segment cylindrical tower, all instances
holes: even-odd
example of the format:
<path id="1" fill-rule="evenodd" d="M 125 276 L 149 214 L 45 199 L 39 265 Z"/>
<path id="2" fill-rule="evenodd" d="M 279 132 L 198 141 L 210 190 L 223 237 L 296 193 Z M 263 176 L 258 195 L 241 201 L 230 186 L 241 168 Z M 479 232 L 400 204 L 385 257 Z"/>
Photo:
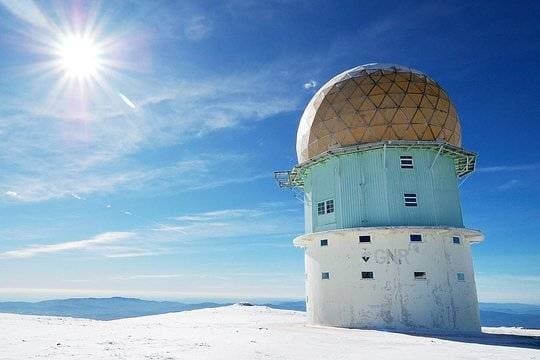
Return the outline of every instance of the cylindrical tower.
<path id="1" fill-rule="evenodd" d="M 459 200 L 458 179 L 474 170 L 475 154 L 462 149 L 460 127 L 456 111 L 446 92 L 434 81 L 421 72 L 397 65 L 368 64 L 351 69 L 333 78 L 316 93 L 307 106 L 301 119 L 297 136 L 297 152 L 299 164 L 280 178 L 282 185 L 301 189 L 304 193 L 306 234 L 295 239 L 294 244 L 305 249 L 307 313 L 310 323 L 343 327 L 378 328 L 405 330 L 480 331 L 480 322 L 470 245 L 484 239 L 481 232 L 464 228 Z"/>

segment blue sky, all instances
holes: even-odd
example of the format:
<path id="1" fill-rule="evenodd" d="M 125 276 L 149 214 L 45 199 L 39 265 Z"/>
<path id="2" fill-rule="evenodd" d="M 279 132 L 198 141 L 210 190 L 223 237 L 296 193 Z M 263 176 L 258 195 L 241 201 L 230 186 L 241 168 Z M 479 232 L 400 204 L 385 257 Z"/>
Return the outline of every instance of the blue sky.
<path id="1" fill-rule="evenodd" d="M 482 3 L 418 2 L 414 7 L 388 2 L 249 1 L 183 2 L 174 5 L 170 1 L 43 2 L 0 0 L 0 300 L 119 295 L 169 299 L 194 298 L 303 298 L 303 251 L 292 247 L 292 239 L 303 231 L 302 203 L 273 183 L 272 171 L 292 168 L 296 162 L 295 146 L 296 128 L 302 112 L 313 93 L 336 73 L 361 64 L 375 62 L 404 64 L 428 73 L 449 92 L 461 118 L 465 148 L 479 153 L 477 172 L 460 187 L 465 225 L 485 232 L 487 240 L 473 249 L 480 301 L 540 303 L 540 199 L 539 120 L 540 66 L 539 7 L 526 2 Z M 55 64 L 54 46 L 59 37 L 91 28 L 94 41 L 101 46 L 103 66 L 97 78 L 78 83 Z"/>

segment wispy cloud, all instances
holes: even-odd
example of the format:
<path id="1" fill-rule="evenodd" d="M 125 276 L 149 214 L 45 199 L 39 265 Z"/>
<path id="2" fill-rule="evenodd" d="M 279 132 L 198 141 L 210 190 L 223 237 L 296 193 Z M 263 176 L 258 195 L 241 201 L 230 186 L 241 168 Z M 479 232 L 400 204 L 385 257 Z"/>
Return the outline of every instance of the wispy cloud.
<path id="1" fill-rule="evenodd" d="M 304 82 L 303 88 L 307 90 L 309 90 L 315 88 L 317 86 L 317 82 L 315 80 L 311 80 L 305 83 Z"/>
<path id="2" fill-rule="evenodd" d="M 97 235 L 89 239 L 74 241 L 52 244 L 40 245 L 36 245 L 19 249 L 7 251 L 0 254 L 0 258 L 26 258 L 38 255 L 58 253 L 63 252 L 77 250 L 94 250 L 107 245 L 132 237 L 135 234 L 131 232 L 109 232 Z"/>
<path id="3" fill-rule="evenodd" d="M 124 246 L 117 249 L 117 252 L 112 252 L 110 247 L 107 252 L 102 255 L 108 258 L 133 258 L 142 257 L 155 256 L 162 255 L 170 253 L 170 251 L 166 249 L 158 249 L 154 250 L 146 248 L 133 248 Z"/>
<path id="4" fill-rule="evenodd" d="M 187 275 L 183 274 L 139 274 L 137 275 L 129 275 L 113 277 L 112 279 L 115 280 L 137 280 L 158 279 L 169 279 L 185 277 Z"/>
<path id="5" fill-rule="evenodd" d="M 476 281 L 478 288 L 479 300 L 485 302 L 515 302 L 538 303 L 540 296 L 540 276 L 525 274 L 520 275 L 496 274 L 480 273 L 476 275 Z"/>
<path id="6" fill-rule="evenodd" d="M 71 194 L 72 197 L 79 200 L 86 200 L 85 198 L 80 196 L 80 195 L 75 194 Z"/>
<path id="7" fill-rule="evenodd" d="M 269 172 L 252 173 L 256 170 L 250 170 L 250 158 L 236 155 L 221 154 L 217 155 L 202 154 L 161 167 L 149 167 L 145 164 L 118 164 L 118 169 L 103 168 L 99 166 L 77 172 L 67 168 L 63 171 L 56 171 L 44 172 L 38 176 L 32 176 L 24 174 L 13 174 L 4 178 L 0 174 L 0 191 L 3 191 L 4 198 L 13 201 L 33 202 L 65 197 L 71 197 L 78 200 L 86 200 L 89 195 L 96 192 L 107 193 L 118 191 L 144 191 L 149 194 L 155 191 L 166 191 L 173 188 L 180 192 L 217 188 L 228 185 L 245 183 L 271 177 Z M 230 168 L 233 163 L 235 167 L 243 167 L 247 170 L 245 175 L 241 176 Z M 215 169 L 225 169 L 218 172 Z M 229 168 L 223 165 L 227 164 Z"/>
<path id="8" fill-rule="evenodd" d="M 233 208 L 197 213 L 183 214 L 172 218 L 154 219 L 139 218 L 146 224 L 130 231 L 108 232 L 94 236 L 88 239 L 50 244 L 32 245 L 0 253 L 0 258 L 28 258 L 41 255 L 65 253 L 72 255 L 76 252 L 95 256 L 111 258 L 128 258 L 155 256 L 176 253 L 181 245 L 181 252 L 214 251 L 222 251 L 236 245 L 267 247 L 283 246 L 274 238 L 285 236 L 290 239 L 302 231 L 302 215 L 297 203 L 265 203 L 253 208 Z M 137 215 L 125 210 L 126 215 L 137 217 Z M 259 241 L 252 243 L 251 238 L 259 237 Z M 250 239 L 249 244 L 245 242 L 246 237 Z M 222 240 L 229 240 L 226 244 Z"/>
<path id="9" fill-rule="evenodd" d="M 519 181 L 516 179 L 511 179 L 498 186 L 497 189 L 501 191 L 505 191 L 516 187 L 517 185 L 518 187 Z"/>
<path id="10" fill-rule="evenodd" d="M 170 286 L 158 290 L 150 289 L 118 289 L 111 286 L 107 288 L 100 284 L 95 284 L 95 288 L 87 288 L 77 289 L 69 287 L 61 288 L 52 286 L 48 287 L 0 287 L 0 294 L 4 298 L 10 298 L 18 300 L 23 298 L 38 299 L 48 298 L 79 297 L 100 296 L 104 297 L 117 296 L 135 297 L 160 300 L 167 299 L 183 300 L 188 299 L 194 299 L 194 301 L 201 301 L 201 299 L 216 299 L 216 301 L 239 301 L 267 299 L 300 299 L 304 297 L 303 288 L 301 283 L 302 279 L 301 274 L 295 284 L 276 284 L 272 287 L 265 284 L 248 285 L 238 284 L 233 290 L 229 281 L 225 281 L 217 286 L 215 282 L 196 284 L 188 290 L 176 288 L 171 290 Z"/>
<path id="11" fill-rule="evenodd" d="M 150 149 L 154 151 L 173 146 L 189 146 L 189 142 L 211 134 L 299 109 L 303 102 L 303 94 L 291 92 L 290 88 L 313 75 L 306 75 L 305 64 L 293 59 L 280 62 L 269 62 L 233 73 L 222 74 L 206 70 L 195 75 L 184 74 L 166 67 L 151 69 L 151 74 L 136 74 L 132 77 L 119 73 L 102 78 L 110 91 L 90 93 L 82 99 L 71 93 L 58 94 L 50 88 L 50 83 L 59 79 L 40 77 L 36 72 L 17 74 L 18 91 L 4 94 L 0 108 L 0 164 L 3 170 L 0 174 L 0 200 L 29 202 L 77 196 L 86 198 L 95 193 L 108 193 L 128 189 L 148 190 L 151 185 L 171 184 L 171 179 L 163 175 L 178 165 L 173 163 L 155 165 L 140 160 L 140 155 Z M 152 12 L 149 7 L 140 5 L 139 11 L 148 13 L 149 21 L 160 30 L 153 40 L 160 41 L 168 37 L 160 31 L 170 26 L 172 32 L 193 41 L 201 40 L 210 36 L 213 30 L 213 19 L 207 14 L 196 14 L 180 5 L 172 7 L 185 12 L 185 20 L 178 23 L 177 12 L 164 11 Z M 259 171 L 247 171 L 243 177 L 230 175 L 209 177 L 207 166 L 182 174 L 190 184 L 181 188 L 197 190 L 262 179 L 266 175 Z M 20 2 L 1 0 L 18 17 L 40 17 L 40 9 L 31 1 Z M 180 166 L 186 165 L 190 159 L 179 160 Z M 145 56 L 140 48 L 136 55 Z"/>
<path id="12" fill-rule="evenodd" d="M 36 5 L 34 1 L 30 0 L 0 0 L 0 4 L 4 6 L 14 15 L 20 19 L 26 22 L 35 26 L 43 28 L 47 28 L 50 26 L 50 22 L 42 12 Z"/>
<path id="13" fill-rule="evenodd" d="M 132 184 L 150 184 L 144 180 L 154 179 L 176 167 L 189 167 L 198 163 L 206 164 L 184 175 L 195 174 L 195 178 L 209 169 L 208 164 L 213 160 L 208 158 L 181 161 L 176 164 L 155 165 L 137 162 L 137 155 L 148 149 L 179 145 L 223 129 L 238 126 L 245 122 L 261 120 L 299 107 L 299 99 L 292 98 L 286 91 L 275 91 L 281 86 L 275 86 L 277 79 L 270 69 L 264 71 L 196 81 L 183 81 L 161 84 L 148 83 L 140 87 L 146 90 L 144 94 L 133 94 L 140 99 L 134 113 L 125 113 L 120 110 L 112 110 L 108 103 L 79 114 L 66 113 L 65 107 L 39 108 L 29 109 L 27 103 L 10 105 L 2 110 L 7 113 L 0 125 L 0 162 L 5 170 L 0 175 L 0 193 L 11 200 L 40 201 L 77 194 L 83 196 L 97 192 L 110 192 L 125 188 Z M 247 174 L 241 178 L 228 175 L 222 178 L 214 176 L 212 183 L 203 181 L 189 185 L 192 190 L 213 187 L 262 178 L 263 174 L 251 174 Z"/>
<path id="14" fill-rule="evenodd" d="M 19 199 L 19 194 L 17 192 L 13 191 L 7 191 L 3 194 L 6 194 L 4 195 L 10 198 Z"/>
<path id="15" fill-rule="evenodd" d="M 228 220 L 233 219 L 244 217 L 257 217 L 261 216 L 266 213 L 259 209 L 225 209 L 227 210 L 212 211 L 203 213 L 199 213 L 188 215 L 179 216 L 173 219 L 182 222 L 206 222 L 216 220 L 224 219 Z"/>
<path id="16" fill-rule="evenodd" d="M 525 171 L 536 170 L 540 169 L 540 163 L 531 163 L 530 164 L 526 164 L 504 165 L 484 167 L 479 167 L 476 171 L 481 173 L 485 173 L 508 172 L 514 172 Z"/>
<path id="17" fill-rule="evenodd" d="M 262 280 L 263 278 L 267 282 L 270 280 L 276 280 L 282 282 L 285 280 L 299 281 L 303 280 L 301 274 L 294 272 L 280 272 L 276 271 L 270 272 L 248 272 L 234 271 L 234 270 L 228 273 L 220 273 L 218 277 L 216 274 L 186 273 L 176 273 L 154 274 L 138 274 L 115 276 L 110 279 L 113 280 L 121 281 L 142 280 L 162 280 L 183 278 L 188 279 L 208 279 L 231 280 L 229 281 L 248 279 Z"/>
<path id="18" fill-rule="evenodd" d="M 271 206 L 262 205 L 255 208 L 236 208 L 205 212 L 201 213 L 185 214 L 175 217 L 164 226 L 159 226 L 154 230 L 166 233 L 175 232 L 182 232 L 189 241 L 194 241 L 214 239 L 235 239 L 260 236 L 266 237 L 280 235 L 291 237 L 302 232 L 302 215 L 299 207 L 288 204 L 275 204 Z"/>

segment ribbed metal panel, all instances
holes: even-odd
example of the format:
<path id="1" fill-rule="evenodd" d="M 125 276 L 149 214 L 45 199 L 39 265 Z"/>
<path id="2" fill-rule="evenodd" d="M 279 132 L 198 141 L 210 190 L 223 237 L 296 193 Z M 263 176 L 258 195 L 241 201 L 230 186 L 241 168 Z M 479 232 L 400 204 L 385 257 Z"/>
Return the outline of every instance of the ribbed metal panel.
<path id="1" fill-rule="evenodd" d="M 306 215 L 311 214 L 311 219 L 305 223 L 308 232 L 340 228 L 375 226 L 448 226 L 463 227 L 455 169 L 452 159 L 441 155 L 437 155 L 437 151 L 425 149 L 387 148 L 335 156 L 323 162 L 314 164 L 305 178 L 306 199 L 311 199 L 310 204 L 306 200 Z M 316 211 L 317 202 L 334 199 L 335 213 L 319 216 Z M 414 160 L 414 169 L 401 169 L 400 164 L 400 155 L 411 155 Z M 418 207 L 404 206 L 404 192 L 417 194 Z"/>
<path id="2" fill-rule="evenodd" d="M 356 209 L 356 211 L 342 211 L 341 220 L 341 227 L 354 227 L 354 224 L 363 224 L 363 226 L 367 226 L 364 221 L 367 215 L 367 210 L 363 192 L 364 182 L 364 170 L 359 156 L 350 156 L 339 157 L 340 177 L 342 185 L 341 197 L 342 209 Z"/>

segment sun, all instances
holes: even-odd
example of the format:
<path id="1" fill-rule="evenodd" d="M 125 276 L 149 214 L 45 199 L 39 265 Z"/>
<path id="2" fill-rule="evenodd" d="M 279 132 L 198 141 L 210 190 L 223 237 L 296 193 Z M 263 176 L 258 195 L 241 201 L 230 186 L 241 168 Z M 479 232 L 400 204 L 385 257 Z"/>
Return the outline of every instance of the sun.
<path id="1" fill-rule="evenodd" d="M 28 49 L 34 62 L 26 65 L 24 71 L 33 77 L 38 86 L 46 95 L 46 104 L 49 109 L 54 109 L 71 118 L 91 118 L 91 110 L 99 108 L 105 103 L 111 106 L 126 106 L 132 110 L 138 108 L 130 98 L 116 87 L 132 84 L 134 80 L 125 70 L 129 69 L 138 70 L 138 59 L 131 56 L 135 49 L 132 43 L 133 32 L 130 26 L 126 29 L 117 27 L 113 28 L 110 24 L 100 22 L 108 17 L 100 13 L 100 1 L 92 2 L 87 6 L 85 2 L 74 1 L 73 6 L 61 7 L 54 11 L 55 16 L 49 17 L 36 6 L 31 7 L 40 15 L 40 21 L 22 32 L 26 41 L 22 45 Z M 28 0 L 22 2 L 32 4 L 37 1 Z M 0 0 L 0 9 L 5 1 Z M 26 9 L 22 4 L 20 10 Z"/>
<path id="2" fill-rule="evenodd" d="M 95 77 L 100 69 L 103 61 L 101 57 L 102 53 L 99 47 L 93 39 L 87 36 L 71 35 L 67 35 L 61 39 L 58 45 L 56 53 L 59 67 L 71 77 L 82 79 Z"/>

